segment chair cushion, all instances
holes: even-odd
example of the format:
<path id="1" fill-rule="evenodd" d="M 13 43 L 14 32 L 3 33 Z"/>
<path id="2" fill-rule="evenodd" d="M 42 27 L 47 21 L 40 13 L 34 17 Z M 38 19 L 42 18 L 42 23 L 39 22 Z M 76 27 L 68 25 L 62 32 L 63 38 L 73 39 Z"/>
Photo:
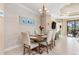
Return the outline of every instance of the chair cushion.
<path id="1" fill-rule="evenodd" d="M 31 43 L 31 49 L 37 47 L 38 45 L 38 43 L 33 43 L 35 42 Z"/>
<path id="2" fill-rule="evenodd" d="M 46 45 L 47 47 L 47 43 L 45 42 L 41 42 L 42 45 Z M 52 41 L 51 40 L 48 44 L 48 45 L 51 44 Z"/>
<path id="3" fill-rule="evenodd" d="M 29 45 L 31 48 L 32 49 L 38 46 L 38 43 L 32 42 L 31 41 L 31 45 L 30 45 L 25 44 L 25 47 L 29 48 Z"/>
<path id="4" fill-rule="evenodd" d="M 46 45 L 47 47 L 47 43 L 45 42 L 41 42 L 42 45 Z"/>

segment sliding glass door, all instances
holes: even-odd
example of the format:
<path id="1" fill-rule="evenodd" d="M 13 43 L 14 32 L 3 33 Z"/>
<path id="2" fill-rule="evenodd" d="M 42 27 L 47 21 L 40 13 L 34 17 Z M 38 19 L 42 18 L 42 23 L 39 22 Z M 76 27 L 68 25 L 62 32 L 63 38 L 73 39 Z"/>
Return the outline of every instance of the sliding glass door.
<path id="1" fill-rule="evenodd" d="M 74 20 L 72 21 L 68 21 L 67 24 L 67 30 L 68 36 L 72 36 L 75 37 L 79 34 L 79 21 L 75 20 L 77 21 Z"/>

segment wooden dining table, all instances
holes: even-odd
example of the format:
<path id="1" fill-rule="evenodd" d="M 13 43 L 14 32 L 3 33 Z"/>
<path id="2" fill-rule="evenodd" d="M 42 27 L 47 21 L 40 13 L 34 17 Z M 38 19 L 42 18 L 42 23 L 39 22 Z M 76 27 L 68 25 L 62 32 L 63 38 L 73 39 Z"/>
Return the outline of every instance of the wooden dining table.
<path id="1" fill-rule="evenodd" d="M 38 47 L 37 47 L 33 50 L 36 50 L 37 48 L 37 50 L 40 54 L 44 51 L 41 50 L 41 42 L 46 41 L 47 35 L 41 34 L 37 34 L 39 35 L 30 35 L 30 39 L 37 43 L 38 43 Z"/>

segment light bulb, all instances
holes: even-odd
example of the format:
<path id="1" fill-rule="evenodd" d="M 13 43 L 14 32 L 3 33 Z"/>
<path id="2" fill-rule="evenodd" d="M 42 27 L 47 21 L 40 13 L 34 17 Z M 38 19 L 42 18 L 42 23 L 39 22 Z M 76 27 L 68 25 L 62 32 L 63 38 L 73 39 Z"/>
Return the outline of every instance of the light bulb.
<path id="1" fill-rule="evenodd" d="M 47 8 L 44 9 L 47 10 Z"/>
<path id="2" fill-rule="evenodd" d="M 42 11 L 40 8 L 39 11 Z"/>
<path id="3" fill-rule="evenodd" d="M 45 11 L 48 12 L 49 12 L 49 10 Z"/>

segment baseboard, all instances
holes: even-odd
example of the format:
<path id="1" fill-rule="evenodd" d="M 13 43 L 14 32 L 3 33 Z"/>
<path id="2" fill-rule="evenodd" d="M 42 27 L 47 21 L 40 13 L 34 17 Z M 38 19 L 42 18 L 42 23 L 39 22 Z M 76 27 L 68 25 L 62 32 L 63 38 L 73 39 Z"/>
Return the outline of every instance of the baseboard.
<path id="1" fill-rule="evenodd" d="M 22 44 L 21 44 L 19 45 L 18 45 L 11 47 L 4 49 L 4 53 L 5 52 L 18 48 L 22 46 Z"/>

